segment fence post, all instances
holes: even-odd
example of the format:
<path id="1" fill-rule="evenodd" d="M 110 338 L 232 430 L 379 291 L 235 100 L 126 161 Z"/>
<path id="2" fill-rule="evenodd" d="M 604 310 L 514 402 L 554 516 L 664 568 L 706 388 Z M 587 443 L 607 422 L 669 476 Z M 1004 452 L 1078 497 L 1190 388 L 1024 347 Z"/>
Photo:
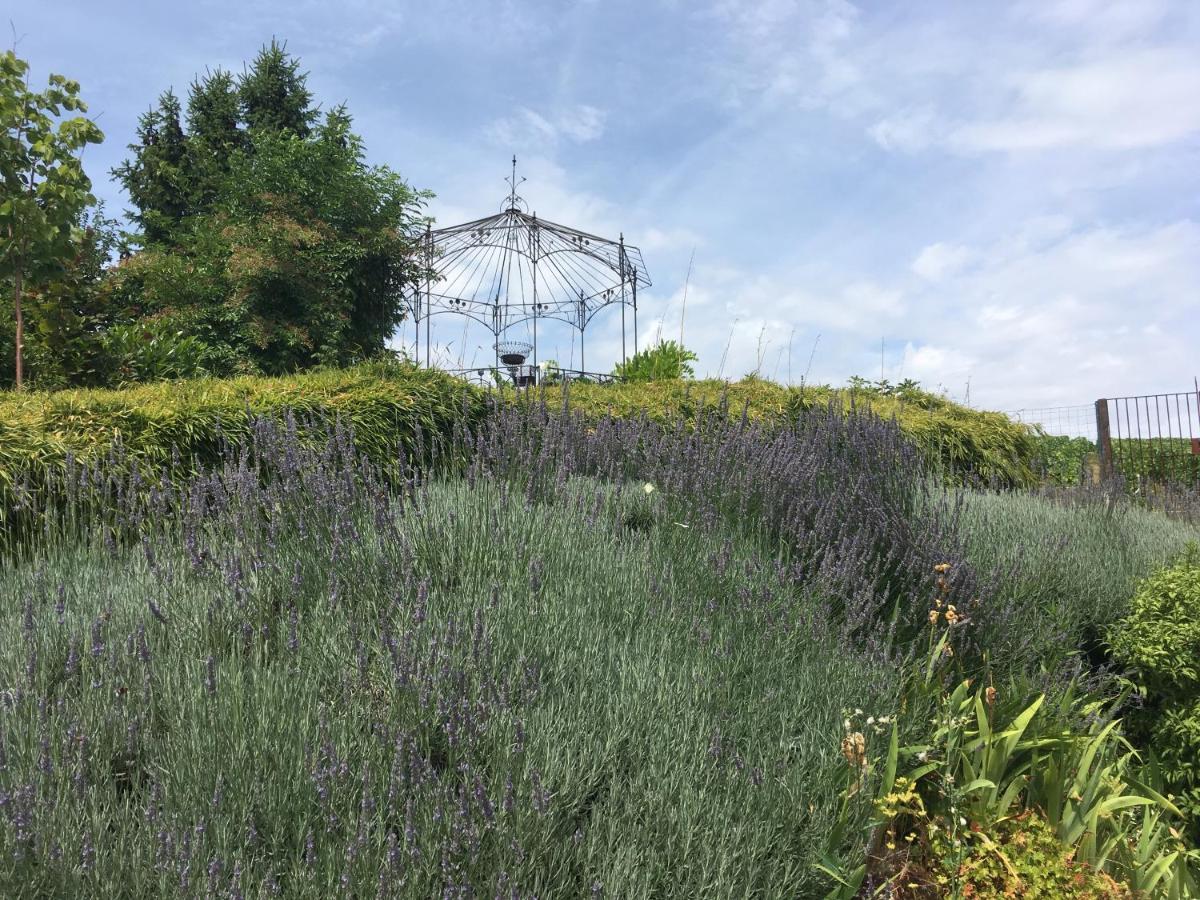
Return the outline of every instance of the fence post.
<path id="1" fill-rule="evenodd" d="M 1112 480 L 1114 474 L 1108 403 L 1107 399 L 1097 399 L 1095 403 L 1095 410 L 1097 433 L 1097 445 L 1101 476 L 1102 480 L 1107 483 Z"/>

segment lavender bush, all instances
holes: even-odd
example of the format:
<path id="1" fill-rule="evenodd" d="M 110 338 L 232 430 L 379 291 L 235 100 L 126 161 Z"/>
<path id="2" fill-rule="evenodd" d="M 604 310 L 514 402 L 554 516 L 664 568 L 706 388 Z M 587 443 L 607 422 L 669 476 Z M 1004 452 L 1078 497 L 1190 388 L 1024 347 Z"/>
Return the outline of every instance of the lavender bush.
<path id="1" fill-rule="evenodd" d="M 37 528 L 8 543 L 0 615 L 0 890 L 5 896 L 464 897 L 811 895 L 825 887 L 815 864 L 840 801 L 843 718 L 893 715 L 912 638 L 923 633 L 934 592 L 965 611 L 955 650 L 969 660 L 1016 621 L 1019 597 L 993 604 L 991 584 L 964 562 L 963 497 L 935 488 L 895 426 L 863 414 L 812 413 L 791 430 L 769 430 L 719 414 L 686 429 L 612 418 L 588 422 L 555 409 L 508 409 L 442 440 L 409 434 L 389 466 L 367 461 L 346 429 L 327 426 L 321 442 L 299 424 L 259 421 L 211 473 L 183 476 L 189 467 L 72 466 L 42 507 L 31 497 L 25 520 Z"/>
<path id="2" fill-rule="evenodd" d="M 120 482 L 74 472 L 68 505 L 45 514 L 43 539 L 5 570 L 3 627 L 0 798 L 4 894 L 227 896 L 680 896 L 804 892 L 818 883 L 812 864 L 840 789 L 836 736 L 844 708 L 890 710 L 897 689 L 893 672 L 865 648 L 842 645 L 825 609 L 747 535 L 712 521 L 667 477 L 648 494 L 642 481 L 609 480 L 544 455 L 537 479 L 517 479 L 499 442 L 512 431 L 475 434 L 465 476 L 450 477 L 398 463 L 390 480 L 355 453 L 349 434 L 334 432 L 320 451 L 306 450 L 285 430 L 260 422 L 251 443 L 210 474 L 178 483 L 134 474 Z M 442 461 L 465 460 L 466 436 Z M 604 433 L 577 458 L 603 453 Z M 568 435 L 543 422 L 548 441 Z"/>

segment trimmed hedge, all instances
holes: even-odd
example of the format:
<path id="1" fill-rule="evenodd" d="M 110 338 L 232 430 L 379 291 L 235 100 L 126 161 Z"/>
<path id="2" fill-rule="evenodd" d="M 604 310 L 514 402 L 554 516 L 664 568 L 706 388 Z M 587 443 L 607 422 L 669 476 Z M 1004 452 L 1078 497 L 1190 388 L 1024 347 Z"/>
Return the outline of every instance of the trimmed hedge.
<path id="1" fill-rule="evenodd" d="M 442 373 L 401 363 L 370 363 L 343 370 L 325 370 L 284 377 L 248 377 L 163 382 L 119 390 L 81 390 L 0 394 L 0 522 L 10 518 L 19 495 L 44 485 L 51 474 L 66 469 L 68 457 L 83 465 L 123 465 L 152 471 L 170 463 L 177 453 L 186 468 L 193 471 L 216 458 L 223 440 L 238 443 L 248 432 L 252 418 L 281 416 L 290 410 L 300 420 L 339 421 L 353 430 L 358 448 L 377 460 L 401 446 L 413 450 L 419 429 L 426 436 L 449 433 L 456 423 L 481 419 L 489 406 L 484 393 Z"/>
<path id="2" fill-rule="evenodd" d="M 861 388 L 836 389 L 826 386 L 789 387 L 755 377 L 731 383 L 715 380 L 681 380 L 603 385 L 578 383 L 545 388 L 545 399 L 554 404 L 563 391 L 571 409 L 591 415 L 611 414 L 620 418 L 646 414 L 651 420 L 673 425 L 681 417 L 691 423 L 702 410 L 713 408 L 726 401 L 729 415 L 745 415 L 753 421 L 786 423 L 796 420 L 804 411 L 835 405 L 844 409 L 865 408 L 886 419 L 895 418 L 900 427 L 934 465 L 955 477 L 976 476 L 998 485 L 1025 486 L 1036 484 L 1035 464 L 1038 454 L 1033 431 L 1000 413 L 972 410 L 934 394 L 913 390 L 897 395 Z"/>
<path id="3" fill-rule="evenodd" d="M 447 435 L 456 424 L 470 424 L 488 414 L 487 394 L 443 373 L 402 363 L 372 363 L 342 370 L 327 370 L 277 378 L 249 377 L 162 382 L 118 390 L 81 390 L 0 394 L 0 522 L 9 519 L 21 488 L 36 490 L 72 459 L 87 466 L 119 457 L 122 464 L 153 470 L 170 463 L 176 452 L 190 471 L 216 458 L 222 440 L 240 441 L 253 417 L 278 416 L 290 410 L 300 419 L 338 420 L 353 429 L 358 447 L 377 460 L 401 445 L 410 450 L 418 428 L 426 435 Z M 866 389 L 795 388 L 751 378 L 736 382 L 679 380 L 608 385 L 580 384 L 528 393 L 505 392 L 503 397 L 559 403 L 562 390 L 571 409 L 588 415 L 645 416 L 665 424 L 694 420 L 702 411 L 726 404 L 727 414 L 784 425 L 810 410 L 834 404 L 846 408 L 868 408 L 883 417 L 893 418 L 929 459 L 956 476 L 973 475 L 1007 484 L 1032 484 L 1035 447 L 1030 431 L 999 413 L 973 411 L 931 394 L 909 391 L 901 398 Z"/>

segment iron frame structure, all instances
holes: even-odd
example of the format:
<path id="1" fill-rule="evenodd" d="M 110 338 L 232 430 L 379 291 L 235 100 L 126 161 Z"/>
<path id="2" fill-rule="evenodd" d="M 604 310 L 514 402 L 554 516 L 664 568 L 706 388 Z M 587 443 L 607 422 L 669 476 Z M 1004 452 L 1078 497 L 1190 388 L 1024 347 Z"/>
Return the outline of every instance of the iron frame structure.
<path id="1" fill-rule="evenodd" d="M 627 311 L 632 310 L 632 352 L 637 353 L 638 291 L 651 285 L 640 249 L 625 243 L 622 233 L 616 241 L 544 219 L 531 212 L 518 192 L 515 155 L 509 193 L 501 213 L 461 224 L 435 229 L 428 225 L 420 249 L 426 274 L 424 281 L 409 287 L 402 296 L 403 306 L 414 324 L 415 358 L 420 361 L 422 329 L 424 325 L 425 365 L 432 365 L 432 318 L 444 315 L 464 316 L 490 331 L 499 363 L 500 347 L 515 326 L 530 325 L 533 369 L 538 365 L 538 323 L 544 320 L 561 322 L 579 331 L 581 372 L 586 370 L 586 328 L 601 311 L 615 305 L 621 308 L 622 362 L 628 359 Z"/>

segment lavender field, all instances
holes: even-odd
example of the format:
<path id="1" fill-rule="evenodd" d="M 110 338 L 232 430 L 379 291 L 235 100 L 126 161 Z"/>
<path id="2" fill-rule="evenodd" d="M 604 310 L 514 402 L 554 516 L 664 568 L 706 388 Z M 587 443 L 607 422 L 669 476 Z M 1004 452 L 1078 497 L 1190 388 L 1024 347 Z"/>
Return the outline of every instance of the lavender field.
<path id="1" fill-rule="evenodd" d="M 347 431 L 264 421 L 213 470 L 198 476 L 117 466 L 70 466 L 8 532 L 0 617 L 0 894 L 16 897 L 808 897 L 857 891 L 837 882 L 871 851 L 874 808 L 867 790 L 892 730 L 901 743 L 921 741 L 936 701 L 915 699 L 905 684 L 928 665 L 931 608 L 956 610 L 941 656 L 958 674 L 982 673 L 1008 697 L 1066 696 L 1081 679 L 1101 697 L 1109 684 L 1083 653 L 1141 576 L 1197 538 L 1196 529 L 1135 508 L 1100 516 L 1093 505 L 943 487 L 894 425 L 864 414 L 813 413 L 791 430 L 766 430 L 716 415 L 689 431 L 632 419 L 585 420 L 540 409 L 508 410 L 379 465 L 359 455 Z"/>

